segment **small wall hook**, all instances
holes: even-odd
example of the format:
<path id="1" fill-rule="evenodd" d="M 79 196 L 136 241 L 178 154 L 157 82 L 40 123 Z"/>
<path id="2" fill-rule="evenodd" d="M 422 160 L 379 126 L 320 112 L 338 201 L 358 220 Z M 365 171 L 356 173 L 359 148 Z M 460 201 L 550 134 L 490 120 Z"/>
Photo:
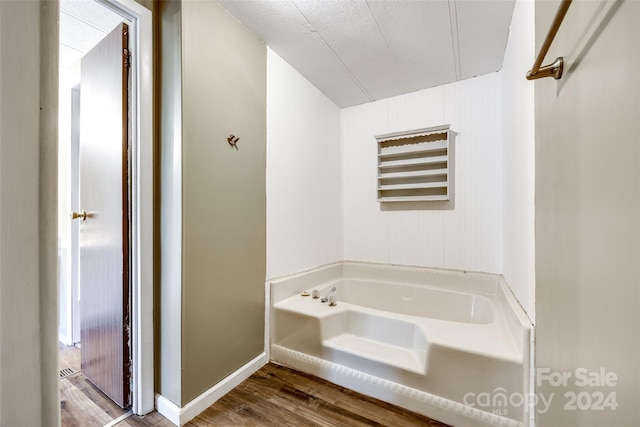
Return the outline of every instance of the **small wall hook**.
<path id="1" fill-rule="evenodd" d="M 231 134 L 227 137 L 227 141 L 229 144 L 231 146 L 237 150 L 238 149 L 237 144 L 238 140 L 239 142 L 239 137 L 235 136 L 232 134 Z"/>

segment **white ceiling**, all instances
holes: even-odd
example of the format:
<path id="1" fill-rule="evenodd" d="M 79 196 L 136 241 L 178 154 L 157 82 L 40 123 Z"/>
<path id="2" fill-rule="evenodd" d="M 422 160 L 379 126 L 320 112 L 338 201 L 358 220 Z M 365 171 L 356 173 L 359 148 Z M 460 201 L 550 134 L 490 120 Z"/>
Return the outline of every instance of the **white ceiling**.
<path id="1" fill-rule="evenodd" d="M 122 17 L 93 0 L 60 0 L 60 67 L 69 68 L 119 24 L 124 21 Z"/>
<path id="2" fill-rule="evenodd" d="M 347 107 L 497 71 L 501 69 L 515 0 L 245 0 L 217 0 L 221 5 L 265 42 L 340 107 Z"/>
<path id="3" fill-rule="evenodd" d="M 347 107 L 493 72 L 501 68 L 515 0 L 219 0 L 219 3 L 308 79 L 340 107 Z M 60 67 L 70 67 L 123 20 L 120 16 L 93 0 L 60 0 Z"/>

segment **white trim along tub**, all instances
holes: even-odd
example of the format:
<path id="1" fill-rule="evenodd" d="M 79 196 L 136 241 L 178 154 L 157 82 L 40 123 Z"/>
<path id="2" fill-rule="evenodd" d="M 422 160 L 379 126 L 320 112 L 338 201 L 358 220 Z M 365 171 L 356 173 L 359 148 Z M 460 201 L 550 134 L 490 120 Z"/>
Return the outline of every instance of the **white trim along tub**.
<path id="1" fill-rule="evenodd" d="M 531 323 L 500 275 L 350 262 L 341 262 L 302 273 L 271 281 L 271 358 L 274 362 L 297 369 L 454 426 L 529 426 L 531 411 L 529 406 Z M 306 295 L 316 289 L 324 297 L 334 286 L 337 303 L 334 307 Z"/>

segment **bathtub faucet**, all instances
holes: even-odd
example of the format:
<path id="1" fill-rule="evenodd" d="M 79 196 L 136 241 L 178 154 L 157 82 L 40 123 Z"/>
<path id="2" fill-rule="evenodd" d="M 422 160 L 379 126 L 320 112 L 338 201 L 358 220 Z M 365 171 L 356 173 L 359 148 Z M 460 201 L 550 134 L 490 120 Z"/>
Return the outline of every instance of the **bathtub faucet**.
<path id="1" fill-rule="evenodd" d="M 336 286 L 332 287 L 328 294 L 325 297 L 321 298 L 321 302 L 323 303 L 327 302 L 332 295 L 336 290 Z"/>

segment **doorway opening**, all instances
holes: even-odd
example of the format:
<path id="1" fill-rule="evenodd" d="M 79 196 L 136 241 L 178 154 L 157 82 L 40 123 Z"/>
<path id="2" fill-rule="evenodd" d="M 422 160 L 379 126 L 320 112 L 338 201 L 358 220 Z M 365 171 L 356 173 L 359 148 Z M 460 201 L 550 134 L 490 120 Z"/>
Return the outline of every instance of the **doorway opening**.
<path id="1" fill-rule="evenodd" d="M 113 235 L 120 233 L 124 261 L 119 272 L 124 292 L 122 322 L 124 333 L 123 345 L 130 357 L 123 357 L 121 369 L 124 398 L 119 400 L 119 405 L 131 409 L 134 414 L 142 415 L 154 410 L 152 306 L 153 302 L 152 179 L 152 53 L 151 12 L 133 0 L 60 0 L 60 26 L 58 204 L 59 313 L 60 375 L 66 379 L 65 387 L 69 387 L 70 375 L 84 375 L 79 361 L 82 353 L 82 330 L 89 331 L 100 330 L 93 325 L 95 319 L 104 318 L 100 304 L 86 311 L 92 288 L 86 288 L 88 281 L 81 278 L 91 269 L 80 266 L 95 247 L 106 247 L 89 232 L 107 215 L 102 208 L 83 206 L 91 197 L 81 197 L 83 180 L 87 180 L 87 171 L 95 169 L 86 167 L 82 175 L 82 147 L 86 139 L 92 126 L 87 124 L 90 85 L 86 84 L 86 90 L 83 94 L 82 62 L 103 45 L 110 34 L 120 31 L 127 42 L 123 46 L 121 83 L 127 90 L 113 95 L 122 101 L 120 134 L 124 137 L 120 162 L 122 186 L 124 220 L 130 227 L 113 231 Z M 108 344 L 82 356 L 85 370 L 97 372 L 94 364 L 110 358 Z M 94 68 L 93 97 L 100 102 L 105 95 L 101 94 L 104 64 L 98 63 Z M 116 126 L 103 127 L 101 133 Z M 99 113 L 97 122 L 104 121 Z M 83 98 L 85 106 L 84 115 L 82 111 Z M 85 75 L 90 67 L 85 65 Z M 93 193 L 109 192 L 102 190 Z"/>

